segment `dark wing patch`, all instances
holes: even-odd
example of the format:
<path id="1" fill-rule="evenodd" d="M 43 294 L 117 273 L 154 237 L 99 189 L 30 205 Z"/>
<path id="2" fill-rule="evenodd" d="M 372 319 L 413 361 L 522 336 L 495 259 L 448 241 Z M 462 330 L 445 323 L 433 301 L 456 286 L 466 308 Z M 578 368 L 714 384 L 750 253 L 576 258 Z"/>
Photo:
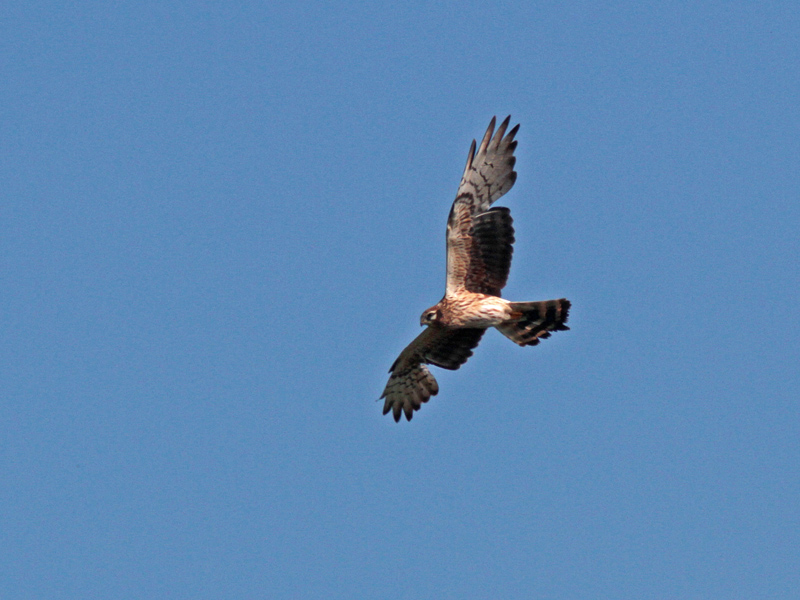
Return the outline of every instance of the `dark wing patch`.
<path id="1" fill-rule="evenodd" d="M 479 343 L 486 329 L 456 329 L 454 330 L 444 330 L 447 335 L 440 336 L 441 341 L 426 352 L 425 357 L 426 362 L 449 370 L 456 370 L 472 356 L 472 351 Z"/>
<path id="2" fill-rule="evenodd" d="M 488 211 L 474 217 L 470 234 L 473 241 L 470 248 L 470 269 L 466 276 L 465 287 L 469 292 L 489 294 L 499 296 L 507 281 L 513 253 L 514 233 L 513 220 L 507 207 L 494 207 Z"/>
<path id="3" fill-rule="evenodd" d="M 472 350 L 478 345 L 485 329 L 446 329 L 429 326 L 406 347 L 390 369 L 391 374 L 381 398 L 386 398 L 382 414 L 387 414 L 391 409 L 395 421 L 399 421 L 403 413 L 410 422 L 415 410 L 419 410 L 422 404 L 438 393 L 438 384 L 425 363 L 452 370 L 458 369 L 472 354 Z"/>

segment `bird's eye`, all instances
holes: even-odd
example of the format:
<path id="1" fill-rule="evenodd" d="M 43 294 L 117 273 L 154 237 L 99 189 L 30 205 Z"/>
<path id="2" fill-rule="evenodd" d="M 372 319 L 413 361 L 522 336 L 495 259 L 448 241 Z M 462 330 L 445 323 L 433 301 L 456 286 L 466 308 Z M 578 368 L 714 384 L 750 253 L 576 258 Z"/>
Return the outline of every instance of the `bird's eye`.
<path id="1" fill-rule="evenodd" d="M 428 321 L 432 321 L 435 320 L 436 317 L 436 313 L 434 311 L 427 313 L 426 317 Z"/>

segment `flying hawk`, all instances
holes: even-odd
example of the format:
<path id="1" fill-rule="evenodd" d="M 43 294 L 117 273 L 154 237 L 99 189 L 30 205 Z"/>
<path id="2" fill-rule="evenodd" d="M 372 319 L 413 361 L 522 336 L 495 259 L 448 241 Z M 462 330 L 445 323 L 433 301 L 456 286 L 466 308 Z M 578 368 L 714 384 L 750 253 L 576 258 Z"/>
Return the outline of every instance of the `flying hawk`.
<path id="1" fill-rule="evenodd" d="M 383 414 L 392 411 L 395 421 L 399 421 L 403 412 L 409 422 L 422 404 L 438 393 L 438 384 L 426 365 L 430 364 L 455 371 L 469 358 L 488 327 L 494 327 L 520 346 L 535 345 L 555 331 L 565 331 L 570 302 L 566 299 L 531 302 L 510 302 L 501 298 L 500 293 L 507 280 L 513 251 L 514 233 L 509 208 L 489 207 L 512 187 L 517 177 L 514 171 L 517 125 L 506 134 L 510 116 L 494 132 L 496 120 L 492 119 L 476 153 L 476 141 L 472 141 L 465 169 L 447 222 L 447 270 L 445 295 L 441 301 L 422 313 L 420 323 L 427 328 L 404 349 L 389 370 L 391 374 L 381 398 L 385 398 Z"/>

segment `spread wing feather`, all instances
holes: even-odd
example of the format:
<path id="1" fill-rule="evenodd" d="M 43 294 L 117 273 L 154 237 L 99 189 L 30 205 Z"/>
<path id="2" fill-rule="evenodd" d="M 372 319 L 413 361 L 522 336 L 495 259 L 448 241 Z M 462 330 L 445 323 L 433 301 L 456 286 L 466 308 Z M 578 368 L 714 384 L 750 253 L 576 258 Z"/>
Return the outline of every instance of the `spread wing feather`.
<path id="1" fill-rule="evenodd" d="M 514 234 L 513 222 L 508 207 L 494 207 L 485 212 L 473 217 L 470 232 L 472 239 L 470 251 L 470 262 L 472 266 L 467 273 L 464 287 L 469 291 L 500 296 L 500 292 L 507 282 L 513 252 Z"/>
<path id="2" fill-rule="evenodd" d="M 385 398 L 383 415 L 392 410 L 395 421 L 399 421 L 403 412 L 409 422 L 413 416 L 413 411 L 417 410 L 434 395 L 438 394 L 438 383 L 425 365 L 431 364 L 447 369 L 456 370 L 472 355 L 472 351 L 479 343 L 486 329 L 447 329 L 429 326 L 406 347 L 389 370 L 391 374 L 381 398 Z"/>
<path id="3" fill-rule="evenodd" d="M 489 207 L 513 186 L 516 179 L 514 151 L 517 143 L 514 139 L 519 127 L 515 126 L 506 134 L 510 119 L 510 115 L 501 124 L 495 133 L 495 117 L 491 121 L 477 151 L 475 140 L 471 145 L 466 166 L 448 219 L 447 232 L 447 276 L 446 295 L 460 290 L 497 295 L 506 283 L 511 260 L 511 245 L 514 241 L 511 216 L 507 209 L 490 212 Z"/>

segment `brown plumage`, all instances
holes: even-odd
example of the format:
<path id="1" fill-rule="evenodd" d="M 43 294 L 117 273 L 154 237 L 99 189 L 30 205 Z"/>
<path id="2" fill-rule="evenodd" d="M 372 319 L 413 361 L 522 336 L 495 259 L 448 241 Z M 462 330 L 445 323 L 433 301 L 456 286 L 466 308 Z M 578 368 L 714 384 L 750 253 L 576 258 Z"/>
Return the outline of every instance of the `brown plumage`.
<path id="1" fill-rule="evenodd" d="M 491 122 L 476 153 L 476 141 L 472 141 L 466 166 L 447 223 L 447 274 L 445 295 L 439 303 L 423 312 L 420 322 L 428 327 L 405 348 L 389 370 L 391 375 L 381 398 L 385 398 L 384 415 L 391 410 L 396 422 L 404 414 L 409 421 L 422 404 L 438 393 L 438 384 L 425 364 L 431 364 L 450 370 L 458 369 L 470 356 L 488 327 L 494 327 L 520 346 L 539 344 L 539 340 L 550 337 L 551 332 L 565 330 L 570 303 L 565 299 L 531 302 L 510 302 L 499 297 L 507 282 L 513 250 L 514 230 L 509 208 L 490 206 L 514 185 L 517 176 L 514 172 L 517 125 L 506 134 L 510 119 L 509 115 L 495 131 L 495 117 Z"/>

